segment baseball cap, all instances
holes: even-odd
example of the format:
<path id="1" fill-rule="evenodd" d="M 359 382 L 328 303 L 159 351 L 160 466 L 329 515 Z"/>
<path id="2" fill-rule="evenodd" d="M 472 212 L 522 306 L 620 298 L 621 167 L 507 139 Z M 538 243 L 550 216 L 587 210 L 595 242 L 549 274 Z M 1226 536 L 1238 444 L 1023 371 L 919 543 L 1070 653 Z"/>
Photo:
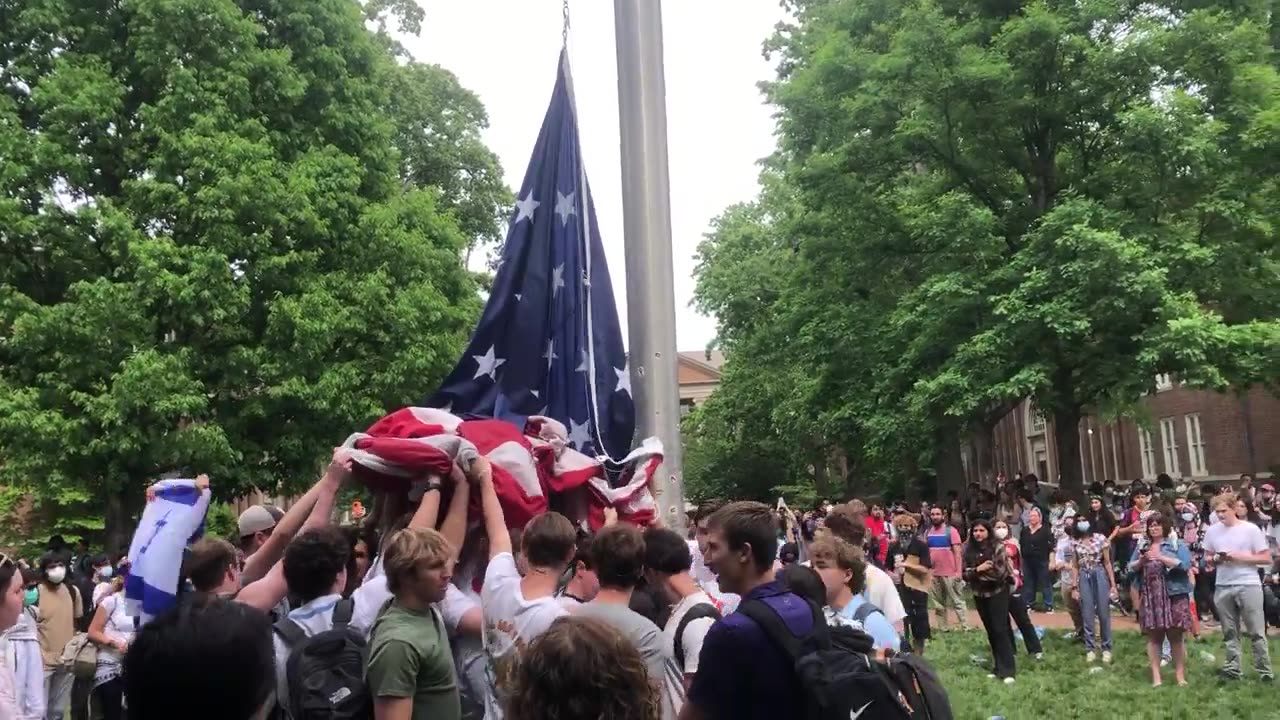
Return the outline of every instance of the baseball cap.
<path id="1" fill-rule="evenodd" d="M 246 537 L 273 528 L 277 523 L 280 515 L 277 515 L 280 511 L 272 506 L 260 505 L 255 505 L 246 509 L 239 517 L 238 524 L 240 537 Z"/>

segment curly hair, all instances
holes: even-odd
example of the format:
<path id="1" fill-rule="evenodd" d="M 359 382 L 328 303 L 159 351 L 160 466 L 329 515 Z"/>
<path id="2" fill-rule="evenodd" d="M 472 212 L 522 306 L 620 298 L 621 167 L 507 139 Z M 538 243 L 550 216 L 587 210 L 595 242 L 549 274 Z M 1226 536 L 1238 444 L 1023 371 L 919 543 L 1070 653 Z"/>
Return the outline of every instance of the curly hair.
<path id="1" fill-rule="evenodd" d="M 597 620 L 570 616 L 556 619 L 547 631 L 535 638 L 520 655 L 512 675 L 506 710 L 506 720 L 658 720 L 662 714 L 659 690 L 651 681 L 646 664 L 632 643 L 609 625 Z"/>

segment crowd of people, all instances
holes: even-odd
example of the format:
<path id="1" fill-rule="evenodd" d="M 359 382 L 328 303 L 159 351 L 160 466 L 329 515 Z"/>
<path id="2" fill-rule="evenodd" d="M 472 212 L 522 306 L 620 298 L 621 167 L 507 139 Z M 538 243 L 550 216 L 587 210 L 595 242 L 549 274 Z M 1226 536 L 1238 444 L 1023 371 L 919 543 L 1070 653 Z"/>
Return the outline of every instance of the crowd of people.
<path id="1" fill-rule="evenodd" d="M 510 530 L 485 459 L 417 484 L 414 500 L 382 492 L 367 523 L 342 529 L 331 522 L 337 494 L 351 476 L 350 458 L 338 450 L 324 476 L 286 511 L 257 505 L 241 514 L 237 538 L 203 537 L 182 551 L 182 580 L 171 609 L 143 623 L 124 598 L 130 558 L 95 555 L 57 542 L 33 565 L 0 556 L 0 664 L 0 720 L 92 718 L 257 720 L 267 718 L 375 718 L 379 720 L 601 718 L 649 720 L 801 717 L 806 689 L 791 648 L 776 640 L 776 625 L 800 640 L 847 628 L 863 634 L 876 660 L 924 655 L 935 631 L 970 630 L 970 594 L 991 649 L 991 678 L 1011 684 L 1017 675 L 1015 634 L 1035 661 L 1045 654 L 1031 612 L 1053 612 L 1061 596 L 1087 663 L 1112 663 L 1111 614 L 1134 612 L 1147 639 L 1152 682 L 1172 663 L 1177 684 L 1185 684 L 1186 635 L 1220 622 L 1226 653 L 1223 678 L 1242 678 L 1241 642 L 1248 639 L 1256 676 L 1272 681 L 1264 618 L 1275 601 L 1277 541 L 1274 486 L 1204 489 L 1154 486 L 1098 487 L 1083 509 L 1029 475 L 916 506 L 856 500 L 799 513 L 754 502 L 704 503 L 691 513 L 688 535 L 660 526 L 641 528 L 609 518 L 594 534 L 554 510 Z"/>
<path id="2" fill-rule="evenodd" d="M 990 489 L 971 483 L 963 497 L 953 491 L 941 504 L 871 504 L 865 555 L 891 572 L 908 557 L 908 570 L 931 564 L 927 587 L 905 587 L 901 571 L 895 575 L 907 617 L 906 632 L 918 638 L 930 636 L 930 605 L 939 628 L 945 629 L 952 612 L 966 630 L 964 587 L 968 587 L 991 646 L 993 677 L 1010 684 L 1016 676 L 1015 636 L 1021 636 L 1030 657 L 1041 660 L 1044 651 L 1030 612 L 1053 613 L 1059 592 L 1075 628 L 1065 636 L 1082 644 L 1086 663 L 1113 662 L 1112 614 L 1134 615 L 1148 642 L 1147 656 L 1154 686 L 1162 685 L 1162 670 L 1172 664 L 1178 685 L 1186 685 L 1186 636 L 1200 636 L 1202 627 L 1221 627 L 1226 659 L 1218 674 L 1227 681 L 1243 678 L 1242 641 L 1249 642 L 1255 675 L 1265 684 L 1275 680 L 1266 640 L 1267 624 L 1280 626 L 1280 512 L 1271 480 L 1255 487 L 1250 476 L 1242 476 L 1238 487 L 1177 485 L 1164 474 L 1153 485 L 1137 480 L 1121 490 L 1114 482 L 1091 486 L 1086 507 L 1080 508 L 1063 492 L 1043 485 L 1031 474 L 1007 481 L 1001 476 Z M 844 514 L 859 515 L 866 506 L 856 500 L 848 506 L 815 508 L 799 518 L 796 533 L 804 541 L 825 525 L 844 523 Z M 916 516 L 929 518 L 924 532 L 914 531 Z"/>

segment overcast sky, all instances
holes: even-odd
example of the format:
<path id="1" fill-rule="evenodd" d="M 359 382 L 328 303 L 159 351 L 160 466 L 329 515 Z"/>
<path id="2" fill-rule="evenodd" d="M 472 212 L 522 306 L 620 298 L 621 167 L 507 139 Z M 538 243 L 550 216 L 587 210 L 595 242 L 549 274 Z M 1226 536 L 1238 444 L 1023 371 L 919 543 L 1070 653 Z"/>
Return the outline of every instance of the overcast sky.
<path id="1" fill-rule="evenodd" d="M 729 205 L 756 197 L 759 159 L 772 152 L 774 122 L 755 84 L 772 76 L 772 67 L 761 55 L 761 45 L 784 15 L 776 0 L 679 0 L 663 4 L 665 68 L 678 345 L 681 351 L 702 349 L 715 335 L 714 321 L 689 308 L 693 287 L 694 251 L 712 219 Z M 482 99 L 491 120 L 485 139 L 501 160 L 509 187 L 519 189 L 552 89 L 561 42 L 561 1 L 557 0 L 417 0 L 427 13 L 421 36 L 402 39 L 418 60 L 445 66 Z M 623 326 L 627 319 L 613 3 L 606 0 L 572 0 L 569 45 L 585 162 Z"/>

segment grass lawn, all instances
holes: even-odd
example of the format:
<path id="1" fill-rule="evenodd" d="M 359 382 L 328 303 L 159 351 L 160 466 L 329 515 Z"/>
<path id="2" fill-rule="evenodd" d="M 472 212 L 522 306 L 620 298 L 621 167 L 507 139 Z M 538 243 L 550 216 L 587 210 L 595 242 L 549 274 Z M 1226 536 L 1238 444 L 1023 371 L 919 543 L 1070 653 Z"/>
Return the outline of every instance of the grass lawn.
<path id="1" fill-rule="evenodd" d="M 1092 720 L 1261 720 L 1280 719 L 1280 687 L 1262 684 L 1253 673 L 1247 643 L 1244 650 L 1245 680 L 1229 683 L 1220 682 L 1215 675 L 1224 655 L 1220 634 L 1207 634 L 1205 641 L 1188 643 L 1188 688 L 1176 687 L 1171 665 L 1163 671 L 1164 686 L 1152 689 L 1143 636 L 1135 632 L 1115 632 L 1114 663 L 1093 674 L 1085 661 L 1083 646 L 1060 639 L 1063 630 L 1049 630 L 1044 641 L 1045 659 L 1036 663 L 1019 646 L 1016 683 L 1007 686 L 986 677 L 990 665 L 979 667 L 971 662 L 971 654 L 990 658 L 984 631 L 936 633 L 924 656 L 939 673 L 951 700 L 956 720 L 987 720 L 993 716 L 1022 720 L 1088 718 Z M 1280 641 L 1273 633 L 1270 639 L 1272 661 L 1280 660 Z M 1202 650 L 1216 656 L 1212 664 L 1201 657 Z"/>

